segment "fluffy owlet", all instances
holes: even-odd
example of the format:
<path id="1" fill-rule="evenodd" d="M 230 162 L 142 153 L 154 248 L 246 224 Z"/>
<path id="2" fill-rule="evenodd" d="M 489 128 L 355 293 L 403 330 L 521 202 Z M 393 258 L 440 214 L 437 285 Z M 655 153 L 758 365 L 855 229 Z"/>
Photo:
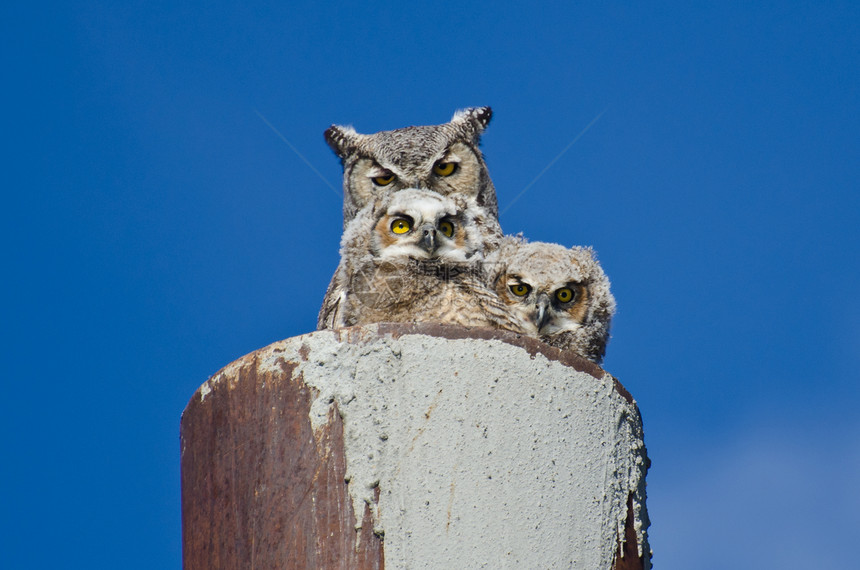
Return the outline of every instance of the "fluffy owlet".
<path id="1" fill-rule="evenodd" d="M 483 216 L 480 208 L 471 207 L 460 197 L 445 197 L 429 190 L 407 189 L 390 193 L 363 208 L 346 227 L 341 244 L 341 260 L 327 292 L 318 319 L 318 329 L 323 329 L 381 322 L 433 322 L 477 326 L 490 326 L 494 323 L 485 313 L 485 305 L 495 305 L 495 312 L 501 314 L 505 311 L 494 292 L 487 286 L 483 268 L 483 251 L 497 245 L 500 235 L 486 232 L 486 227 L 476 222 Z"/>
<path id="2" fill-rule="evenodd" d="M 471 205 L 484 208 L 490 222 L 497 224 L 498 210 L 495 190 L 479 148 L 480 137 L 490 120 L 493 113 L 489 107 L 471 108 L 457 112 L 449 123 L 431 126 L 414 126 L 371 134 L 359 134 L 350 126 L 332 126 L 325 131 L 325 139 L 342 161 L 344 176 L 344 228 L 360 210 L 378 200 L 389 192 L 412 188 L 432 190 L 444 196 L 462 196 Z"/>
<path id="3" fill-rule="evenodd" d="M 502 302 L 513 316 L 513 321 L 523 326 L 520 332 L 534 336 L 553 346 L 575 352 L 597 363 L 602 361 L 608 339 L 611 318 L 615 310 L 615 301 L 610 291 L 610 283 L 596 259 L 592 249 L 584 247 L 567 248 L 556 244 L 526 241 L 519 237 L 506 236 L 497 250 L 488 256 L 488 266 L 492 267 L 491 283 Z"/>

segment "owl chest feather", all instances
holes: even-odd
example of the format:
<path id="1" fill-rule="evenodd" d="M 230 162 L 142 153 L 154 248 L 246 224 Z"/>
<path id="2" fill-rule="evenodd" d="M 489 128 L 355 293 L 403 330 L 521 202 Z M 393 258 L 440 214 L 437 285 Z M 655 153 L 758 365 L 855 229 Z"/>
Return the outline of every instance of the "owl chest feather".
<path id="1" fill-rule="evenodd" d="M 489 326 L 480 314 L 480 303 L 476 303 L 476 291 L 480 291 L 480 266 L 473 263 L 444 262 L 437 260 L 423 260 L 410 259 L 397 261 L 383 261 L 371 260 L 357 267 L 350 284 L 345 320 L 348 325 L 365 324 L 376 322 L 434 322 L 475 326 Z"/>

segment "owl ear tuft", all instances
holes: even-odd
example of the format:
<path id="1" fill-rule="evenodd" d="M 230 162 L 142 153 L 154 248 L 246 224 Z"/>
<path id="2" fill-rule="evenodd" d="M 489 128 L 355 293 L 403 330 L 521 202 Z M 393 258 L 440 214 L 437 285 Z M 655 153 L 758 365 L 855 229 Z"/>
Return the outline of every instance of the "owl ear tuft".
<path id="1" fill-rule="evenodd" d="M 476 107 L 463 109 L 456 112 L 452 118 L 451 123 L 457 124 L 464 132 L 468 136 L 477 142 L 492 118 L 492 109 L 488 106 L 484 107 Z"/>
<path id="2" fill-rule="evenodd" d="M 327 143 L 338 156 L 343 159 L 350 155 L 356 150 L 360 136 L 351 126 L 345 126 L 331 125 L 324 133 L 325 139 Z"/>

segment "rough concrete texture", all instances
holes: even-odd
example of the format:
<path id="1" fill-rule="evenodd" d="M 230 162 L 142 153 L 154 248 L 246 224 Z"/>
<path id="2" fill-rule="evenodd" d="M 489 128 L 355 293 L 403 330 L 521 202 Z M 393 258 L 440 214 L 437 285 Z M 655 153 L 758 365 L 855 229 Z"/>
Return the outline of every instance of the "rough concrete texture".
<path id="1" fill-rule="evenodd" d="M 318 392 L 309 412 L 315 432 L 327 424 L 336 410 L 343 419 L 347 477 L 355 514 L 370 506 L 375 533 L 383 535 L 386 568 L 620 568 L 620 551 L 638 554 L 637 566 L 650 568 L 645 491 L 646 456 L 640 415 L 634 401 L 614 378 L 589 362 L 510 333 L 479 333 L 442 327 L 376 325 L 333 331 L 322 331 L 282 341 L 254 353 L 256 365 L 262 374 L 278 373 L 298 362 L 292 373 Z M 202 386 L 195 397 L 202 398 L 232 378 L 231 367 L 248 366 L 247 356 L 221 371 Z M 635 544 L 619 549 L 624 539 L 629 500 L 632 508 Z"/>

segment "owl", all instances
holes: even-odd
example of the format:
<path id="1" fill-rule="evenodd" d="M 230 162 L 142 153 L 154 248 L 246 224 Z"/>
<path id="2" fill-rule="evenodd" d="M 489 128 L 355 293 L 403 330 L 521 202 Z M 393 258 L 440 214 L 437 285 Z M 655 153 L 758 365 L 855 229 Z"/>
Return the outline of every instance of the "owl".
<path id="1" fill-rule="evenodd" d="M 484 251 L 494 249 L 502 237 L 476 222 L 484 215 L 480 208 L 472 207 L 460 196 L 446 197 L 429 190 L 407 189 L 389 192 L 360 210 L 347 226 L 342 239 L 340 263 L 330 284 L 318 318 L 318 330 L 381 322 L 431 322 L 490 327 L 492 321 L 485 313 L 485 305 L 493 304 L 497 313 L 504 314 L 504 309 L 494 291 L 487 286 L 483 263 Z"/>
<path id="2" fill-rule="evenodd" d="M 597 363 L 602 361 L 609 335 L 610 322 L 615 310 L 615 300 L 610 291 L 610 284 L 591 248 L 583 247 L 566 248 L 556 244 L 528 241 L 518 236 L 506 236 L 497 249 L 488 256 L 487 265 L 491 267 L 489 283 L 513 317 L 508 320 L 523 328 L 517 331 L 536 337 L 553 346 L 574 352 Z"/>
<path id="3" fill-rule="evenodd" d="M 497 225 L 498 213 L 496 194 L 479 147 L 480 137 L 493 115 L 489 107 L 464 109 L 456 113 L 449 123 L 431 126 L 414 126 L 371 134 L 359 134 L 351 127 L 334 125 L 325 131 L 325 140 L 342 160 L 344 183 L 344 228 L 348 225 L 358 211 L 390 192 L 411 188 L 432 190 L 444 196 L 461 196 L 471 205 L 484 209 L 489 222 Z"/>

